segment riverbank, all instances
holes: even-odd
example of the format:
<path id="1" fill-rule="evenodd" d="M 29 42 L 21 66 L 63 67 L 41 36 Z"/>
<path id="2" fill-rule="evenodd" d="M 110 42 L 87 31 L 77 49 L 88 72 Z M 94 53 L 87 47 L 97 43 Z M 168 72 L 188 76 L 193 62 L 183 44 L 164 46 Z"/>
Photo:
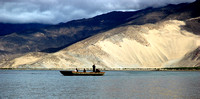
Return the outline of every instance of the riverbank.
<path id="1" fill-rule="evenodd" d="M 97 68 L 103 71 L 200 71 L 200 67 L 175 67 L 171 68 Z M 74 70 L 77 68 L 63 68 L 65 69 L 61 68 L 0 68 L 0 70 Z M 91 71 L 93 69 L 91 68 L 85 68 L 87 71 Z M 78 68 L 78 70 L 83 70 L 84 68 Z"/>

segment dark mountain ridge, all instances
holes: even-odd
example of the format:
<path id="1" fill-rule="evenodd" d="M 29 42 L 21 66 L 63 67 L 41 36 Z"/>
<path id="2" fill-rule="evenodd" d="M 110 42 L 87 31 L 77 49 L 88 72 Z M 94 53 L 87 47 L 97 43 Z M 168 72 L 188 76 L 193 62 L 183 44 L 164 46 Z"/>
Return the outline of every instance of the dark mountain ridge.
<path id="1" fill-rule="evenodd" d="M 43 28 L 49 26 L 48 24 L 44 24 L 34 23 L 18 24 L 3 23 L 0 23 L 0 36 L 8 35 L 12 33 L 21 33 L 27 30 L 31 30 Z"/>

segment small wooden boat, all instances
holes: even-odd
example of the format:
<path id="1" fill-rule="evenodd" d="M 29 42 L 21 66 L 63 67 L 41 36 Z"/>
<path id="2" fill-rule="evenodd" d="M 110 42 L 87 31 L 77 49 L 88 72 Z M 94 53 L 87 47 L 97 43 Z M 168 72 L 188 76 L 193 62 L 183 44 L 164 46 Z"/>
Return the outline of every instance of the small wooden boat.
<path id="1" fill-rule="evenodd" d="M 69 71 L 61 71 L 59 72 L 65 76 L 103 76 L 105 72 L 83 72 Z"/>

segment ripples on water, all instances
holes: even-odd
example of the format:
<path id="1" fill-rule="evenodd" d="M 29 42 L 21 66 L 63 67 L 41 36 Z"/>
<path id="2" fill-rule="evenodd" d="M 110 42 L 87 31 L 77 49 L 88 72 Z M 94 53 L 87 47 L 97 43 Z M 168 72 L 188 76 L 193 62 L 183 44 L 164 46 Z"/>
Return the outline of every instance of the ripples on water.
<path id="1" fill-rule="evenodd" d="M 200 72 L 194 72 L 188 71 L 182 72 L 178 71 L 174 72 L 166 71 L 106 71 L 105 76 L 63 76 L 57 71 L 39 71 L 25 70 L 27 71 L 21 70 L 0 70 L 0 99 L 8 98 L 11 99 L 16 99 L 20 98 L 27 99 L 31 99 L 42 98 L 53 99 L 57 98 L 62 99 L 173 99 L 171 98 L 180 99 L 199 99 L 200 95 Z"/>

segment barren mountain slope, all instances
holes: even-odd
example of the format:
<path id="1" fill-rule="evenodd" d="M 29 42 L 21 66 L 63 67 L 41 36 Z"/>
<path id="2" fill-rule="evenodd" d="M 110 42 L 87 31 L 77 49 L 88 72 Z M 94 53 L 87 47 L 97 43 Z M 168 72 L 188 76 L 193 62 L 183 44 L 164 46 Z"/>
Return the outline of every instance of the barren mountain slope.
<path id="1" fill-rule="evenodd" d="M 3 60 L 8 60 L 17 56 L 30 52 L 47 52 L 49 53 L 57 51 L 70 45 L 81 40 L 96 34 L 103 31 L 113 28 L 126 22 L 128 21 L 126 19 L 134 15 L 134 12 L 112 12 L 108 13 L 93 17 L 94 18 L 75 20 L 64 23 L 62 23 L 55 25 L 50 25 L 44 28 L 36 29 L 31 29 L 22 31 L 18 31 L 12 28 L 15 28 L 15 26 L 20 29 L 21 25 L 11 25 L 10 24 L 10 28 L 7 28 L 8 27 L 6 24 L 0 27 L 4 27 L 8 29 L 12 29 L 13 33 L 6 35 L 4 35 L 0 36 L 0 61 Z M 22 25 L 25 29 L 26 25 Z M 7 29 L 0 30 L 2 32 Z M 114 18 L 113 17 L 113 16 L 118 16 Z"/>
<path id="2" fill-rule="evenodd" d="M 17 32 L 9 35 L 4 35 L 0 36 L 0 60 L 9 60 L 17 57 L 29 52 L 46 52 L 51 53 L 56 52 L 76 42 L 80 41 L 89 37 L 97 34 L 117 27 L 129 25 L 143 25 L 149 23 L 156 23 L 160 21 L 172 19 L 170 20 L 178 20 L 185 21 L 187 20 L 185 28 L 187 30 L 199 35 L 199 21 L 193 20 L 189 20 L 187 19 L 199 17 L 200 15 L 199 11 L 200 7 L 200 1 L 198 0 L 196 2 L 190 3 L 186 3 L 175 5 L 169 5 L 164 7 L 152 8 L 148 8 L 137 11 L 127 12 L 114 11 L 112 12 L 96 16 L 92 18 L 76 20 L 70 21 L 65 23 L 61 23 L 56 25 L 51 25 L 45 28 L 38 29 L 32 29 L 25 31 L 19 31 L 14 29 L 16 28 L 21 30 L 29 25 L 22 26 L 16 25 L 8 27 L 6 24 L 1 24 L 1 27 L 6 27 L 0 32 L 9 31 L 11 28 L 13 32 Z"/>
<path id="3" fill-rule="evenodd" d="M 185 54 L 194 50 L 200 45 L 200 36 L 194 34 L 187 31 L 183 29 L 185 22 L 176 20 L 168 20 L 170 21 L 165 21 L 154 24 L 138 25 L 132 25 L 116 28 L 100 34 L 94 36 L 72 45 L 58 52 L 52 54 L 42 55 L 38 55 L 37 58 L 24 63 L 23 64 L 23 60 L 26 60 L 31 57 L 36 57 L 36 54 L 29 56 L 26 55 L 10 61 L 9 62 L 5 61 L 5 62 L 1 64 L 5 68 L 11 67 L 20 68 L 27 68 L 27 66 L 33 68 L 73 68 L 77 67 L 82 68 L 90 68 L 92 64 L 96 64 L 98 67 L 107 68 L 157 68 L 168 67 L 172 65 L 178 62 L 185 57 Z M 179 65 L 173 65 L 174 66 L 181 66 Z M 188 64 L 186 62 L 184 66 Z M 18 61 L 22 61 L 21 63 Z"/>
<path id="4" fill-rule="evenodd" d="M 200 47 L 198 47 L 198 48 L 192 51 L 187 53 L 184 57 L 185 58 L 183 58 L 177 63 L 170 65 L 170 67 L 176 66 L 177 67 L 200 67 Z"/>
<path id="5" fill-rule="evenodd" d="M 169 5 L 164 7 L 143 9 L 135 12 L 112 12 L 94 17 L 93 18 L 76 20 L 64 23 L 37 30 L 33 30 L 7 35 L 0 37 L 0 67 L 7 68 L 60 68 L 89 67 L 93 64 L 107 68 L 129 68 L 174 67 L 186 67 L 199 66 L 199 56 L 194 54 L 198 52 L 197 47 L 199 47 L 200 23 L 200 15 L 199 11 L 200 7 L 200 0 L 195 1 L 197 2 L 174 5 Z M 41 52 L 50 52 L 49 54 Z M 25 54 L 30 51 L 32 53 Z M 72 44 L 76 42 L 79 43 Z"/>

